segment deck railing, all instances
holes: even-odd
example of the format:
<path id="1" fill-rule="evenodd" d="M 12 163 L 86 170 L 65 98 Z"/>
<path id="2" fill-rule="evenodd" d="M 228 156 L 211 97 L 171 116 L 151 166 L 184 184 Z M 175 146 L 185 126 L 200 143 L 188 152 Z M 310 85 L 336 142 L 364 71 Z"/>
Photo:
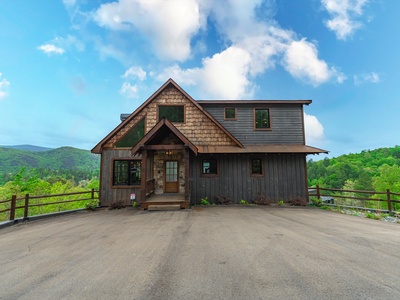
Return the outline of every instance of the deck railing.
<path id="1" fill-rule="evenodd" d="M 148 196 L 154 193 L 155 185 L 155 179 L 153 178 L 146 181 L 146 196 Z"/>
<path id="2" fill-rule="evenodd" d="M 329 198 L 333 198 L 334 203 L 327 203 L 327 205 L 341 206 L 346 207 L 350 207 L 358 209 L 362 209 L 381 210 L 390 212 L 394 212 L 400 208 L 400 193 L 392 192 L 388 189 L 383 192 L 375 191 L 353 190 L 347 190 L 331 188 L 322 188 L 317 185 L 315 189 L 315 193 L 310 193 L 310 197 L 315 197 L 319 199 L 324 199 L 329 201 Z"/>
<path id="3" fill-rule="evenodd" d="M 84 208 L 83 203 L 87 201 L 94 201 L 99 199 L 99 191 L 92 189 L 88 191 L 67 193 L 61 194 L 53 194 L 37 196 L 32 196 L 26 193 L 25 197 L 17 197 L 16 195 L 12 195 L 11 199 L 0 201 L 0 221 L 2 220 L 6 221 L 7 219 L 11 221 L 15 220 L 17 217 L 21 217 L 25 220 L 29 219 L 29 216 L 51 212 L 64 211 L 78 208 L 79 207 L 62 209 L 64 204 L 76 202 L 83 202 L 80 208 Z M 50 211 L 42 212 L 40 208 L 45 206 L 54 206 L 59 205 L 54 209 L 50 209 Z M 1 218 L 2 213 L 9 214 L 8 218 Z M 42 199 L 50 199 L 50 201 L 39 201 Z M 35 214 L 29 214 L 33 210 Z M 35 210 L 29 208 L 39 208 Z M 23 209 L 23 215 L 21 212 Z"/>

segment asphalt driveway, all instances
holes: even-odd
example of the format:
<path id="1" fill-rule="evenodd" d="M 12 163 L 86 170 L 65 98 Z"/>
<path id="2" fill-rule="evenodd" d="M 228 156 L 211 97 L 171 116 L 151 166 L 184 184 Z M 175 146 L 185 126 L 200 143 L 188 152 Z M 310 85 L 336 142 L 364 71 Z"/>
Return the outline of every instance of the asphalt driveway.
<path id="1" fill-rule="evenodd" d="M 251 207 L 199 207 L 191 210 L 156 212 L 145 212 L 128 209 L 113 211 L 106 210 L 79 213 L 21 224 L 0 230 L 0 299 L 400 299 L 400 225 L 307 208 Z"/>

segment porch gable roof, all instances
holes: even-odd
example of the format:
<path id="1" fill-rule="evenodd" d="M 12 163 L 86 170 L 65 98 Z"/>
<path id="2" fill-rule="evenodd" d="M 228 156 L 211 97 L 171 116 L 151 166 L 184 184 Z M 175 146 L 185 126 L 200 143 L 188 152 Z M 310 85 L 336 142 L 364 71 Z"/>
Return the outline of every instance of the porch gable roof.
<path id="1" fill-rule="evenodd" d="M 141 152 L 141 148 L 147 144 L 149 144 L 157 135 L 164 126 L 168 128 L 183 144 L 191 149 L 195 154 L 196 155 L 198 154 L 198 150 L 196 146 L 188 139 L 167 119 L 163 118 L 134 146 L 131 150 L 132 155 L 134 155 L 140 152 Z"/>

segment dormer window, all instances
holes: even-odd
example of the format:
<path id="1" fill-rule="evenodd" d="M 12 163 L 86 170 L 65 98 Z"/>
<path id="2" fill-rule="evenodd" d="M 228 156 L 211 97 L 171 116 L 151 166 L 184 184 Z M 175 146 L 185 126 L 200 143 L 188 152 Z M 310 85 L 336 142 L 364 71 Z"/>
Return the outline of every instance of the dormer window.
<path id="1" fill-rule="evenodd" d="M 163 118 L 167 119 L 171 122 L 176 123 L 184 123 L 185 121 L 185 112 L 184 105 L 159 105 L 158 108 L 158 121 L 162 120 Z"/>
<path id="2" fill-rule="evenodd" d="M 224 111 L 224 119 L 227 120 L 236 120 L 236 109 L 234 108 L 225 108 Z"/>
<path id="3" fill-rule="evenodd" d="M 266 130 L 271 129 L 270 118 L 270 110 L 265 108 L 257 108 L 255 109 L 254 110 L 254 129 L 257 130 Z"/>

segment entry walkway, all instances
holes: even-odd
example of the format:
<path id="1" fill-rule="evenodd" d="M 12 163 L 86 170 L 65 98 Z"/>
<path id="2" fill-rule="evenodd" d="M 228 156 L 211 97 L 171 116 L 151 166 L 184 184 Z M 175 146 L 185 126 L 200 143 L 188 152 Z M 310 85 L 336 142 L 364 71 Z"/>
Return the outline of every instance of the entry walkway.
<path id="1" fill-rule="evenodd" d="M 181 209 L 185 209 L 189 208 L 189 202 L 185 200 L 184 194 L 182 193 L 165 193 L 163 194 L 156 194 L 150 195 L 152 196 L 148 198 L 147 197 L 145 202 L 141 204 L 141 209 L 146 210 L 150 205 L 153 206 L 175 206 L 179 205 Z"/>

